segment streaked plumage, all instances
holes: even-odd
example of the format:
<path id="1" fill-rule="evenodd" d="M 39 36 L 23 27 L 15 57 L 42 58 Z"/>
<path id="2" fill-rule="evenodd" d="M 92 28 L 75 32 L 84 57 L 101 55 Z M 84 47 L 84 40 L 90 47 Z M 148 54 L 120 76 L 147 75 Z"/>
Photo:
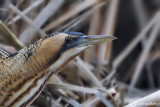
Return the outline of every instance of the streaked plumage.
<path id="1" fill-rule="evenodd" d="M 111 36 L 102 36 L 96 37 L 98 36 L 91 37 L 83 35 L 85 34 L 74 32 L 59 32 L 61 33 L 56 33 L 46 36 L 46 37 L 39 40 L 32 45 L 28 47 L 23 48 L 22 50 L 18 51 L 15 53 L 10 55 L 5 52 L 1 50 L 0 51 L 0 102 L 0 106 L 3 106 L 24 107 L 28 105 L 39 95 L 43 88 L 46 82 L 52 74 L 53 74 L 59 71 L 65 65 L 71 60 L 81 53 L 83 50 L 96 43 L 103 42 L 105 42 L 108 38 L 108 40 L 112 40 L 115 38 Z M 51 69 L 53 70 L 48 70 Z"/>

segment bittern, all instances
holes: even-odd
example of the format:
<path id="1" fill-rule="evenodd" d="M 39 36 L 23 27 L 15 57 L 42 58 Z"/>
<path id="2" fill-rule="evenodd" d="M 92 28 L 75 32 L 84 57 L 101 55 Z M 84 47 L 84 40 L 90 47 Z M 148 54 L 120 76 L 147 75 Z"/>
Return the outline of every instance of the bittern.
<path id="1" fill-rule="evenodd" d="M 115 39 L 117 37 L 111 36 L 87 36 L 81 33 L 75 32 L 71 32 L 67 31 L 65 32 L 53 33 L 39 40 L 33 44 L 18 51 L 10 55 L 4 51 L 0 50 L 0 106 L 24 107 L 30 105 L 34 100 L 40 93 L 44 87 L 46 83 L 46 82 L 52 75 L 56 73 L 60 70 L 71 60 L 81 53 L 87 48 L 95 44 L 104 42 L 106 41 Z"/>

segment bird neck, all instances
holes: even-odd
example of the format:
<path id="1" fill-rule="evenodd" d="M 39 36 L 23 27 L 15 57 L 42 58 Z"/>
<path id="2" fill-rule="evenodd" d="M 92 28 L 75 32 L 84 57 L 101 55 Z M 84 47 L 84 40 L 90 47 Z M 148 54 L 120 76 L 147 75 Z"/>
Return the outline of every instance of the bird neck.
<path id="1" fill-rule="evenodd" d="M 33 101 L 39 93 L 40 93 L 49 77 L 53 74 L 54 71 L 58 71 L 58 68 L 61 66 L 57 64 L 54 64 L 56 62 L 57 58 L 57 54 L 56 50 L 52 50 L 57 48 L 49 49 L 51 48 L 51 44 L 46 41 L 42 39 L 40 40 L 34 44 L 19 51 L 13 54 L 8 56 L 9 58 L 6 62 L 4 66 L 0 69 L 1 72 L 5 73 L 6 77 L 4 78 L 6 79 L 1 78 L 0 79 L 2 87 L 0 87 L 0 106 L 3 105 L 7 106 L 10 105 L 27 105 Z M 49 67 L 53 64 L 54 66 L 57 69 L 55 69 L 51 72 L 48 71 Z M 7 83 L 7 87 L 5 84 L 11 79 L 14 80 L 9 83 Z M 6 95 L 10 94 L 13 96 L 8 96 Z M 17 101 L 22 100 L 19 102 Z M 5 90 L 5 92 L 2 91 Z M 14 90 L 14 92 L 11 91 Z M 2 79 L 3 79 L 3 81 L 1 80 Z"/>

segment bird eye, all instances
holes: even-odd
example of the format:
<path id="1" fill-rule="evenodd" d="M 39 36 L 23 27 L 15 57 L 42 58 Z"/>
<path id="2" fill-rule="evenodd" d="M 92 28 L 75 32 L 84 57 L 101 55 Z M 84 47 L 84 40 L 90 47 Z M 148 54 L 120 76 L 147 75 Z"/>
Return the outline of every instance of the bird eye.
<path id="1" fill-rule="evenodd" d="M 72 39 L 68 37 L 66 38 L 65 39 L 66 42 L 71 42 L 72 40 Z"/>

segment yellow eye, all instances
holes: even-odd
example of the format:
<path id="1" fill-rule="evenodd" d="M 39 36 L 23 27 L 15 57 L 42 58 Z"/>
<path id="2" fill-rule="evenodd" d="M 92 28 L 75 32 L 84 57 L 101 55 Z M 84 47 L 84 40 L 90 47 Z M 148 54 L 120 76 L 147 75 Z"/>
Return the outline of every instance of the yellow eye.
<path id="1" fill-rule="evenodd" d="M 71 42 L 72 40 L 73 39 L 68 37 L 66 38 L 65 39 L 66 42 Z"/>

